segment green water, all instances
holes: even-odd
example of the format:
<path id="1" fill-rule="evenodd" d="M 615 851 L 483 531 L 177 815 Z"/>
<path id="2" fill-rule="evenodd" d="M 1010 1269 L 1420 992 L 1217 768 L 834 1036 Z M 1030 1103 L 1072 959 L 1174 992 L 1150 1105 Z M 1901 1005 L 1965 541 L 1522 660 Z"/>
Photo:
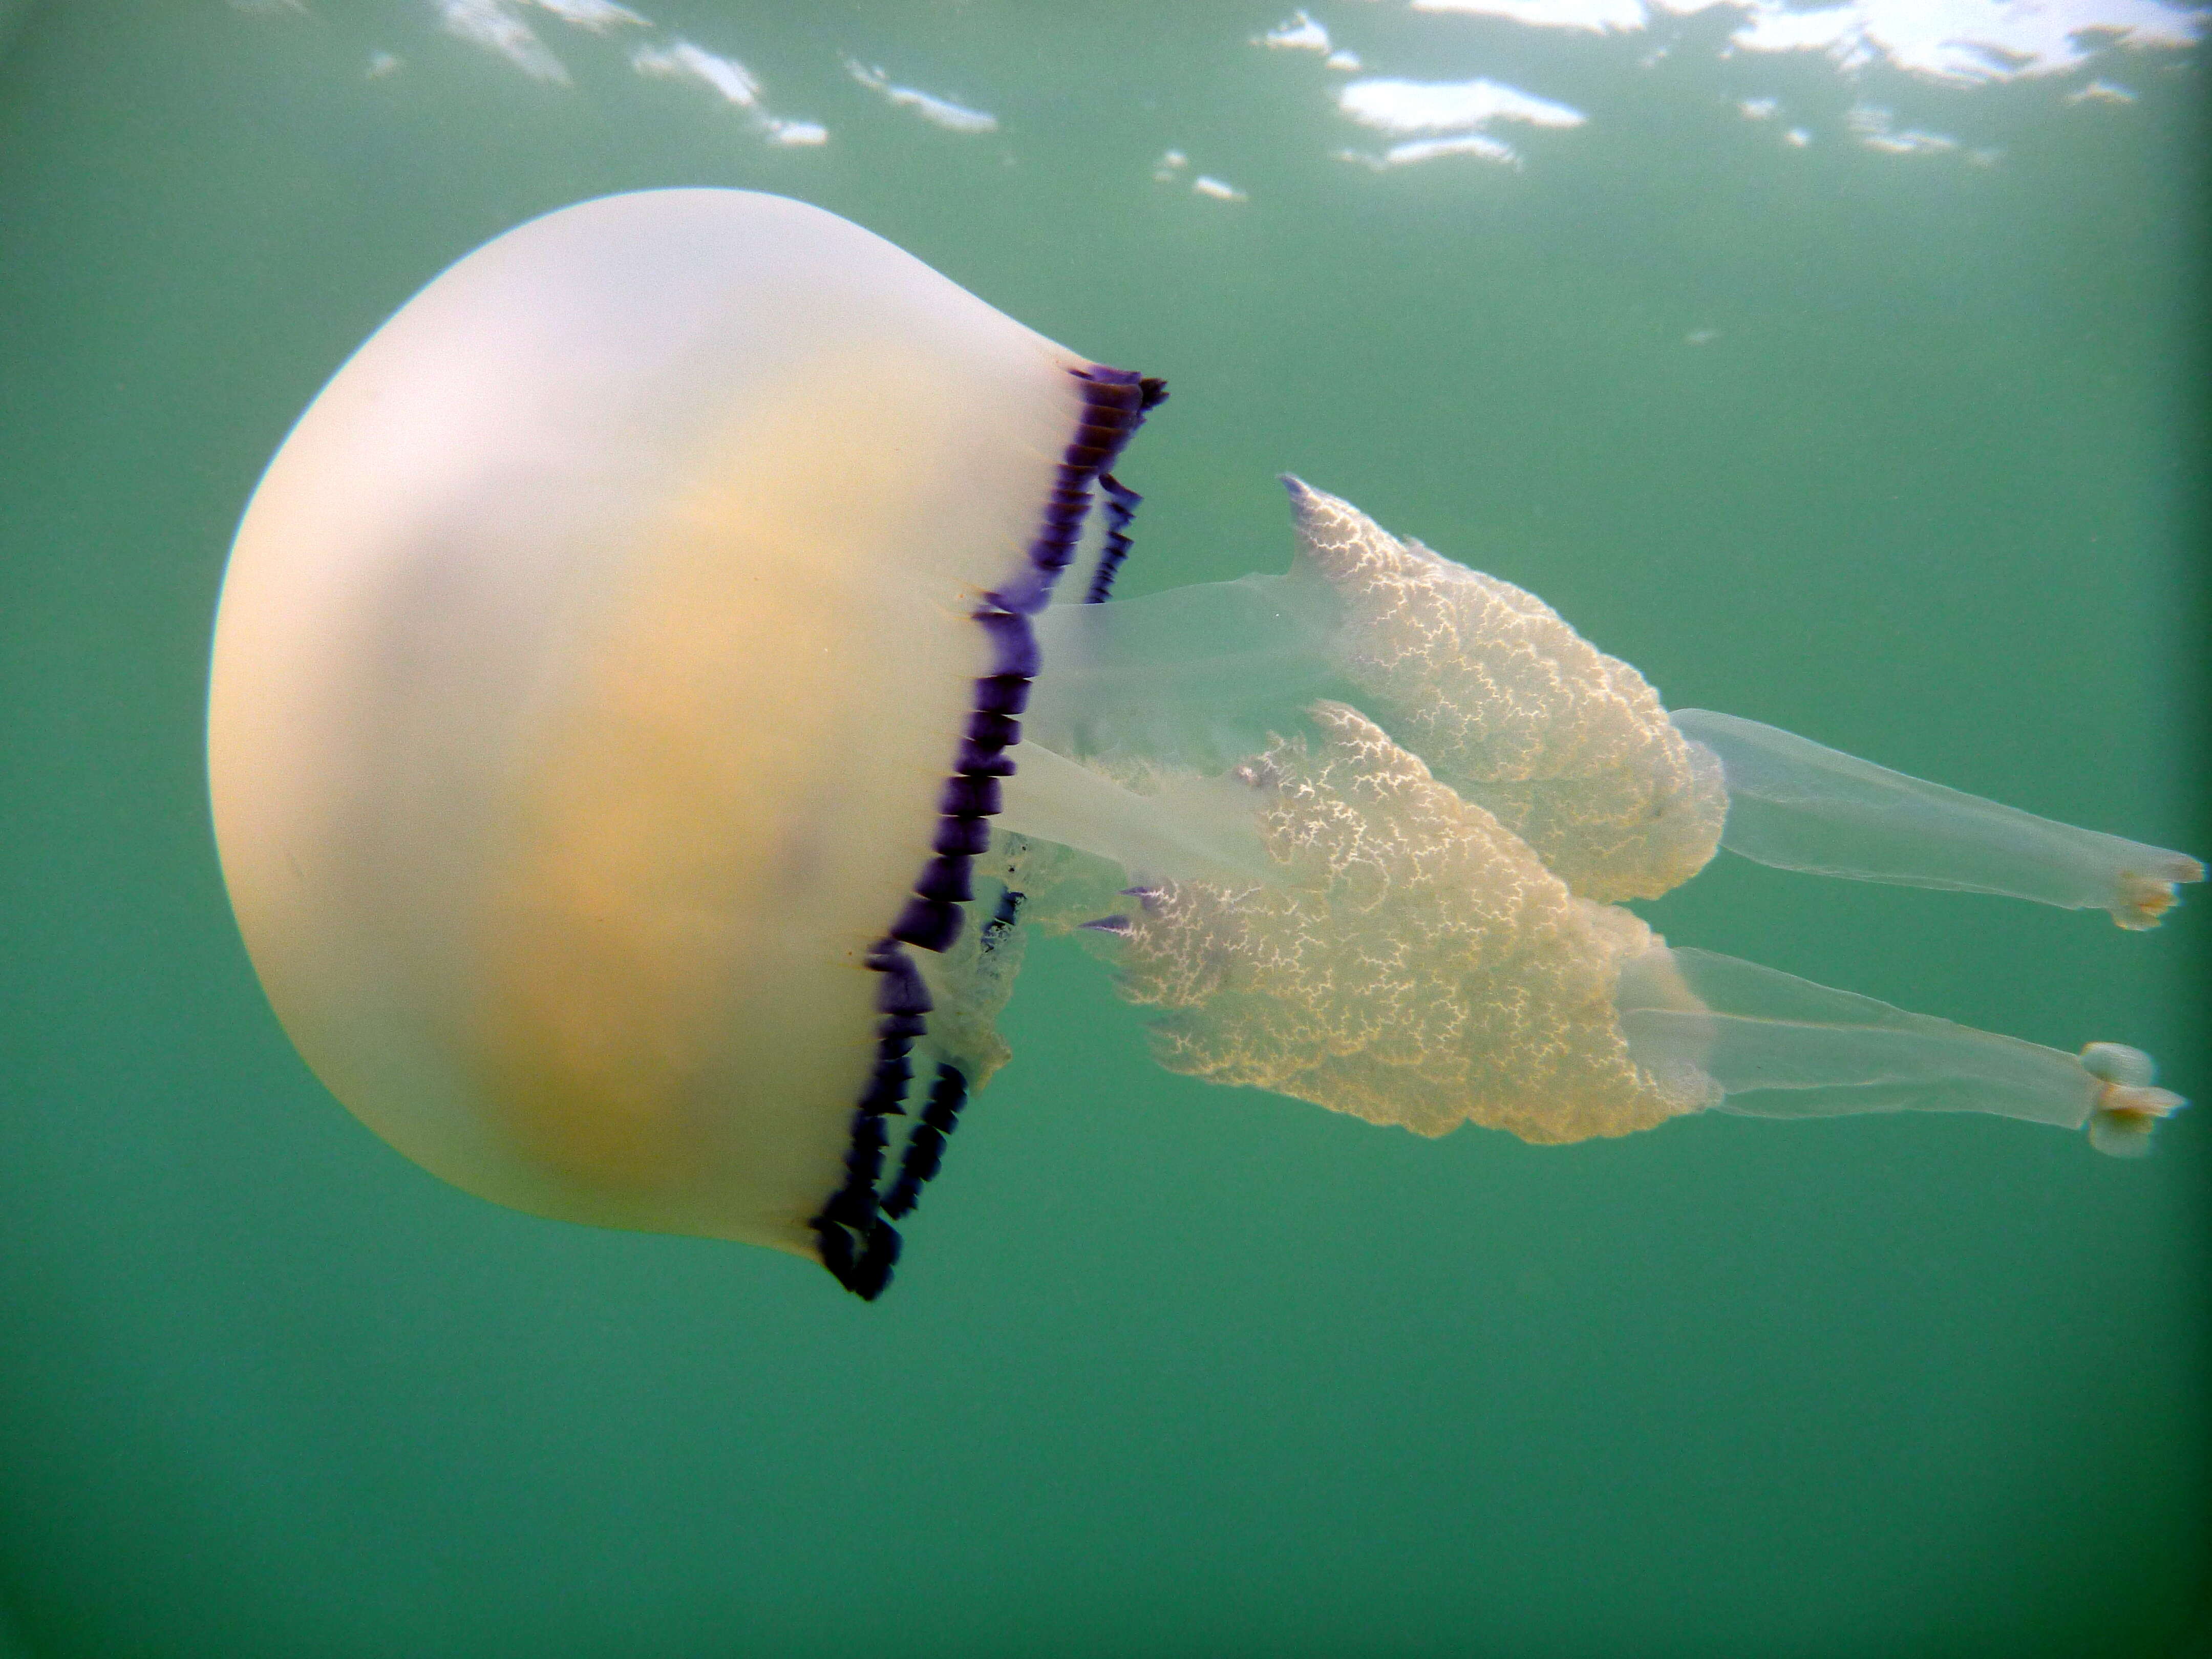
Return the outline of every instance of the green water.
<path id="1" fill-rule="evenodd" d="M 1544 1150 L 1472 1128 L 1438 1142 L 1160 1073 L 1097 963 L 1040 941 L 1006 1023 L 1018 1058 L 970 1110 L 884 1302 L 864 1307 L 805 1263 L 744 1247 L 572 1228 L 493 1208 L 423 1176 L 354 1122 L 308 1076 L 266 1008 L 228 918 L 206 823 L 199 747 L 208 627 L 230 530 L 286 426 L 354 344 L 446 262 L 532 214 L 604 191 L 688 182 L 786 191 L 854 217 L 1072 348 L 1173 384 L 1121 474 L 1147 495 L 1125 592 L 1282 566 L 1290 544 L 1275 473 L 1289 468 L 1443 550 L 1535 589 L 1680 705 L 1724 708 L 2048 815 L 2203 853 L 2203 334 L 2200 55 L 2112 51 L 2092 66 L 2135 100 L 2065 101 L 2090 71 L 1964 89 L 1810 54 L 1723 56 L 1727 11 L 1608 37 L 1345 0 L 1316 12 L 1376 76 L 1499 80 L 1589 113 L 1577 129 L 1499 125 L 1523 166 L 1462 155 L 1378 172 L 1334 155 L 1390 142 L 1340 117 L 1320 56 L 1249 44 L 1284 15 L 1267 4 L 645 5 L 658 26 L 595 35 L 530 12 L 565 86 L 440 30 L 428 5 L 79 2 L 0 9 L 0 1649 L 43 1656 L 2155 1656 L 2198 1650 L 2208 1559 L 2207 1107 L 2183 1115 L 2148 1163 L 2099 1158 L 2075 1138 L 1996 1119 L 1692 1120 L 1626 1140 Z M 2201 991 L 2212 905 L 2197 898 L 2151 935 L 2004 900 L 1796 878 L 1729 858 L 1645 914 L 1671 937 L 2045 1043 L 2138 1043 L 2182 1092 L 2212 1097 Z M 775 116 L 826 125 L 827 144 L 776 148 L 704 86 L 634 73 L 629 54 L 679 35 L 751 67 Z M 842 55 L 997 116 L 994 133 L 944 131 L 855 83 Z M 1959 139 L 1948 152 L 1897 155 L 1853 140 L 1855 101 Z"/>

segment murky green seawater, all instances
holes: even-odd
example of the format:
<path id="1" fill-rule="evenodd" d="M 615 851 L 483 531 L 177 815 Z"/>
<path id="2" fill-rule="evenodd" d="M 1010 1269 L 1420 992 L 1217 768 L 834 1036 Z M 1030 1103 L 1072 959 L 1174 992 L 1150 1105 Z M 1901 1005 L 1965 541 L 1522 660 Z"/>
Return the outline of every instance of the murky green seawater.
<path id="1" fill-rule="evenodd" d="M 889 1297 L 864 1307 L 798 1261 L 732 1245 L 575 1229 L 495 1209 L 424 1176 L 356 1124 L 307 1074 L 264 1005 L 228 918 L 207 831 L 199 748 L 208 623 L 235 516 L 286 426 L 356 341 L 447 261 L 531 214 L 600 191 L 673 182 L 743 185 L 801 195 L 883 233 L 1048 336 L 1174 385 L 1122 472 L 1147 498 L 1125 592 L 1282 565 L 1290 544 L 1276 472 L 1291 468 L 1449 553 L 1533 587 L 1681 704 L 1729 709 L 2042 813 L 2205 853 L 2200 694 L 2202 103 L 2196 52 L 2112 51 L 2081 70 L 1967 88 L 1810 53 L 1723 55 L 1729 10 L 1608 35 L 1340 0 L 1316 14 L 1376 76 L 1498 81 L 1587 113 L 1575 128 L 1494 122 L 1522 166 L 1463 155 L 1379 170 L 1335 155 L 1395 143 L 1337 112 L 1349 71 L 1249 40 L 1284 18 L 1267 4 L 649 5 L 656 23 L 595 34 L 527 12 L 564 85 L 441 28 L 427 4 L 37 5 L 0 52 L 0 1650 L 70 1656 L 2153 1656 L 2183 1651 L 2207 1594 L 2206 1106 L 2138 1164 L 1997 1119 L 1697 1120 L 1622 1141 L 1547 1151 L 1473 1129 L 1437 1142 L 1161 1073 L 1100 967 L 1063 943 L 1036 945 L 1008 1024 L 1018 1060 L 971 1110 Z M 2212 1097 L 2200 989 L 2212 909 L 2200 896 L 2152 935 L 2002 900 L 1799 879 L 1729 859 L 1646 914 L 1671 937 L 2047 1043 L 2136 1042 L 2183 1092 Z M 822 124 L 828 143 L 781 146 L 702 82 L 636 73 L 631 54 L 683 39 L 749 66 L 776 118 Z M 997 118 L 994 132 L 951 131 L 856 82 L 842 57 Z"/>

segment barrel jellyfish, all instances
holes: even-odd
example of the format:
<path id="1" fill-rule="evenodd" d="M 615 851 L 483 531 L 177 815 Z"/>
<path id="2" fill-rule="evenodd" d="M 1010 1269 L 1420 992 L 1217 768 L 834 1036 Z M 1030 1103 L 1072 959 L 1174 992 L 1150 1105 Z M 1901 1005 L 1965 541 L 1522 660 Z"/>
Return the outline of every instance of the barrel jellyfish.
<path id="1" fill-rule="evenodd" d="M 817 1260 L 862 1298 L 878 1295 L 965 1100 L 1009 1058 L 996 1029 L 1030 928 L 1075 930 L 1110 958 L 1166 1066 L 1436 1135 L 1472 1121 L 1547 1143 L 1622 1133 L 1709 1109 L 1778 1116 L 1917 1108 L 1990 1112 L 2075 1129 L 2107 1152 L 2135 1152 L 2179 1101 L 2135 1048 L 2094 1042 L 2078 1055 L 1966 1028 L 1661 939 L 1622 902 L 1671 890 L 1724 848 L 1792 870 L 2019 896 L 2153 927 L 2196 860 L 1970 798 L 1725 714 L 1667 710 L 1636 668 L 1596 651 L 1536 597 L 1389 533 L 1344 501 L 1287 479 L 1296 546 L 1288 572 L 1114 600 L 1138 498 L 1111 470 L 1164 389 L 1042 338 L 872 234 L 805 204 L 747 191 L 678 189 L 586 201 L 507 232 L 443 272 L 355 352 L 291 430 L 251 499 L 229 559 L 214 640 L 208 761 L 222 868 L 249 954 L 284 1029 L 329 1091 L 393 1146 L 447 1182 L 507 1206 L 577 1222 L 744 1240 Z"/>

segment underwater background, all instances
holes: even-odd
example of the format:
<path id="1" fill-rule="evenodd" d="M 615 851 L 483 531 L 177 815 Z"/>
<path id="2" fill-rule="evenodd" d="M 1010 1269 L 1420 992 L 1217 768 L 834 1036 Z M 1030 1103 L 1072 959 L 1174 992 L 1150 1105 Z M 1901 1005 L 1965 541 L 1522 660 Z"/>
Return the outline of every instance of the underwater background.
<path id="1" fill-rule="evenodd" d="M 1784 1123 L 1711 1115 L 1620 1140 L 1545 1149 L 1470 1127 L 1438 1142 L 1158 1070 L 1106 968 L 1065 940 L 1035 939 L 1006 1027 L 1017 1058 L 968 1111 L 884 1300 L 864 1306 L 812 1266 L 764 1249 L 570 1227 L 493 1207 L 422 1174 L 347 1115 L 305 1071 L 263 1000 L 229 917 L 208 830 L 201 745 L 209 623 L 237 514 L 287 427 L 359 340 L 447 262 L 532 214 L 610 190 L 704 183 L 786 191 L 853 217 L 1052 338 L 1173 388 L 1119 471 L 1146 498 L 1122 594 L 1285 565 L 1287 469 L 1456 558 L 1532 588 L 1678 706 L 1718 708 L 2045 815 L 2204 854 L 2205 416 L 2203 15 L 2137 0 L 2062 0 L 2039 11 L 1878 0 L 1795 13 L 1770 0 L 1683 12 L 1630 0 L 878 5 L 413 0 L 0 4 L 0 1655 L 18 1656 L 2157 1656 L 2204 1651 L 2212 1524 L 2206 1103 L 2180 1115 L 2142 1163 L 2008 1120 L 1914 1115 Z M 2203 991 L 2212 906 L 2198 888 L 2155 933 L 2002 899 L 1796 878 L 1728 856 L 1644 915 L 1670 938 L 2051 1045 L 2138 1044 L 2180 1092 L 2212 1097 Z"/>

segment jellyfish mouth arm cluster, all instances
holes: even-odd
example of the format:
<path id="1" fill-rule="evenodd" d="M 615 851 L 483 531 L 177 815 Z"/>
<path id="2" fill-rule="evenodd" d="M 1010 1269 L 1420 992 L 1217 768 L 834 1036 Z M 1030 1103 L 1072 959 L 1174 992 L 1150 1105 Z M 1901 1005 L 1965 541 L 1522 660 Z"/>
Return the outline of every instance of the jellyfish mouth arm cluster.
<path id="1" fill-rule="evenodd" d="M 1632 666 L 1595 650 L 1534 595 L 1390 535 L 1350 504 L 1287 477 L 1298 547 L 1287 573 L 1190 587 L 1041 618 L 1040 645 L 1051 672 L 1040 682 L 1027 732 L 1035 740 L 1075 754 L 1217 769 L 1237 759 L 1238 743 L 1262 746 L 1271 732 L 1304 729 L 1304 707 L 1316 697 L 1347 703 L 1377 720 L 1449 787 L 1492 812 L 1578 896 L 1600 901 L 1658 896 L 1704 866 L 1717 844 L 1725 808 L 1718 762 L 1674 729 L 1656 693 Z"/>
<path id="2" fill-rule="evenodd" d="M 2177 902 L 2177 884 L 2202 881 L 2205 866 L 2185 854 L 2063 823 L 1899 773 L 1759 722 L 1698 708 L 1674 712 L 1676 728 L 1719 757 L 1729 803 L 1721 846 L 1755 861 L 1779 868 L 1856 879 L 2017 896 L 2062 908 L 2105 909 L 2124 929 L 2152 928 Z"/>
<path id="3" fill-rule="evenodd" d="M 2061 907 L 2106 908 L 2125 928 L 2153 927 L 2204 866 L 2188 855 L 2048 819 L 1893 771 L 1753 720 L 1696 708 L 1668 712 L 1637 670 L 1591 647 L 1535 596 L 1389 534 L 1350 504 L 1287 477 L 1300 545 L 1289 573 L 1182 588 L 1115 605 L 1057 609 L 1041 620 L 1040 639 L 1052 672 L 1040 684 L 1028 726 L 1033 741 L 1073 754 L 1138 755 L 1191 766 L 1228 757 L 1237 743 L 1300 726 L 1303 705 L 1318 696 L 1342 699 L 1376 716 L 1454 789 L 1492 810 L 1581 896 L 1603 900 L 1657 896 L 1703 867 L 1717 844 L 1758 862 L 1808 873 L 2023 897 Z"/>
<path id="4" fill-rule="evenodd" d="M 1235 770 L 1274 872 L 1267 882 L 1174 879 L 1142 886 L 1085 934 L 1112 953 L 1122 994 L 1158 1012 L 1152 1032 L 1155 1056 L 1170 1069 L 1224 1084 L 1257 1087 L 1430 1136 L 1478 1121 L 1538 1141 L 1568 1141 L 1649 1127 L 1705 1100 L 1637 1072 L 1611 1007 L 1620 960 L 1650 946 L 1650 930 L 1627 910 L 1577 897 L 1486 810 L 1460 797 L 1356 708 L 1323 700 L 1306 711 L 1315 735 L 1280 738 Z M 1085 861 L 1029 848 L 1014 879 L 1034 894 L 1032 915 L 1041 924 L 1068 926 L 1114 887 Z"/>
<path id="5" fill-rule="evenodd" d="M 2060 823 L 1910 778 L 1752 721 L 1694 709 L 1670 716 L 1637 671 L 1591 648 L 1535 597 L 1390 536 L 1350 504 L 1287 478 L 1300 546 L 1291 570 L 1046 617 L 1045 640 L 1066 672 L 1043 684 L 1030 729 L 1036 783 L 1060 810 L 1024 809 L 1012 827 L 1113 862 L 1140 884 L 1119 895 L 1083 860 L 1025 858 L 1036 921 L 1061 927 L 1103 903 L 1087 930 L 1116 962 L 1124 995 L 1160 1010 L 1153 1044 L 1170 1069 L 1276 1091 L 1430 1134 L 1475 1121 L 1542 1141 L 1623 1133 L 1704 1108 L 1777 1118 L 1911 1109 L 1979 1111 L 2088 1132 L 2100 1151 L 2135 1154 L 2181 1098 L 2152 1085 L 2149 1058 L 2124 1045 L 2093 1043 L 2079 1055 L 1955 1024 L 1711 952 L 1668 947 L 1613 899 L 1667 891 L 1726 847 L 1784 868 L 2110 908 L 2123 926 L 2149 927 L 2203 867 L 2187 856 Z M 1209 781 L 1197 771 L 1229 735 L 1258 720 L 1285 733 Z M 1238 844 L 1237 813 L 1256 823 L 1266 863 L 1201 870 Z"/>

